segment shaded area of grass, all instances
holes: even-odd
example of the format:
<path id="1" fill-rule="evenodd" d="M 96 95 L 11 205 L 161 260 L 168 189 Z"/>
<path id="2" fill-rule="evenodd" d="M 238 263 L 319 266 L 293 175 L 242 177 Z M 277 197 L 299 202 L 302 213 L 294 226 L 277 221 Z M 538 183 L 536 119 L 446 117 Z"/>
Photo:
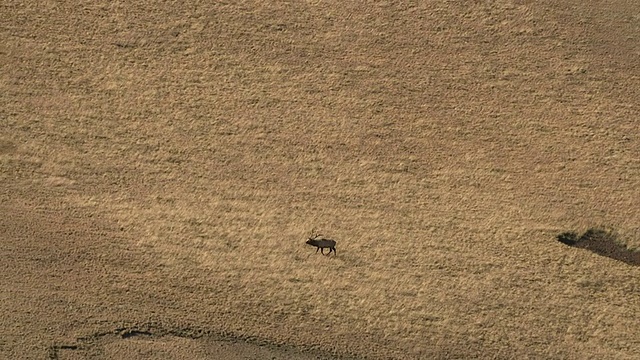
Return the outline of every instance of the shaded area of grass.
<path id="1" fill-rule="evenodd" d="M 336 359 L 349 359 L 345 357 L 339 357 L 331 353 L 309 348 L 303 349 L 281 344 L 276 344 L 264 339 L 254 337 L 238 336 L 231 333 L 214 331 L 190 326 L 182 327 L 151 322 L 151 323 L 134 324 L 129 327 L 120 327 L 107 331 L 101 331 L 82 337 L 77 337 L 74 343 L 58 343 L 51 345 L 48 349 L 48 358 L 54 360 L 72 358 L 123 358 L 123 356 L 139 355 L 141 351 L 145 353 L 151 353 L 165 355 L 158 358 L 181 358 L 187 353 L 194 356 L 188 358 L 212 358 L 228 360 L 251 358 L 288 359 L 300 360 L 321 359 L 329 360 Z M 135 342 L 138 337 L 144 338 L 144 342 Z"/>
<path id="2" fill-rule="evenodd" d="M 617 239 L 617 235 L 612 231 L 599 228 L 589 228 L 584 234 L 579 237 L 576 232 L 565 232 L 558 235 L 557 240 L 565 244 L 573 247 L 586 249 L 599 255 L 611 258 L 631 265 L 640 266 L 640 252 L 631 250 L 622 245 Z"/>

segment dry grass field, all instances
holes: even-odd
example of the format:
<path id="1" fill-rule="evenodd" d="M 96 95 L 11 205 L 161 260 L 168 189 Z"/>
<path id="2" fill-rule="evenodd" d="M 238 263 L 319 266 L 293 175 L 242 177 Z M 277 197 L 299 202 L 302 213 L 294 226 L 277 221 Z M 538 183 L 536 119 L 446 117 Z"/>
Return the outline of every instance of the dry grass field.
<path id="1" fill-rule="evenodd" d="M 634 250 L 640 247 L 640 5 L 635 1 L 335 1 L 231 1 L 227 2 L 9 1 L 2 2 L 0 64 L 0 358 L 279 359 L 470 359 L 635 359 L 640 358 L 640 267 L 557 242 L 559 233 L 602 227 L 613 230 L 620 245 Z M 322 256 L 304 242 L 314 229 L 337 241 L 337 256 Z"/>

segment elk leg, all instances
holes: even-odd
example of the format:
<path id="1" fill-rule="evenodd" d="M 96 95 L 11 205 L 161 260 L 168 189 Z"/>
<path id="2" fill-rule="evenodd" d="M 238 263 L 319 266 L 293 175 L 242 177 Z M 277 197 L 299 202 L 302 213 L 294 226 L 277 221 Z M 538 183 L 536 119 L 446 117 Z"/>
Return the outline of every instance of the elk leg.
<path id="1" fill-rule="evenodd" d="M 324 255 L 324 248 L 320 248 L 321 250 L 321 254 Z"/>
<path id="2" fill-rule="evenodd" d="M 320 249 L 320 247 L 317 247 L 316 254 Z"/>

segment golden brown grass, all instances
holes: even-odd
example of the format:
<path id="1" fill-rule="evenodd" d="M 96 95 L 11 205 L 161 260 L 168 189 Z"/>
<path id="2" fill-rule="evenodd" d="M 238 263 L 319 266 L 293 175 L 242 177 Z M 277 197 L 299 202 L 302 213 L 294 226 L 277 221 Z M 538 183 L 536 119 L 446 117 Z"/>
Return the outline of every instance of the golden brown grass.
<path id="1" fill-rule="evenodd" d="M 545 358 L 631 358 L 640 354 L 639 269 L 555 242 L 556 234 L 603 225 L 614 227 L 627 247 L 640 248 L 640 168 L 637 129 L 639 84 L 637 7 L 499 1 L 456 5 L 438 1 L 412 6 L 393 3 L 276 3 L 258 2 L 225 5 L 197 4 L 178 8 L 170 4 L 85 4 L 80 12 L 73 3 L 35 9 L 18 3 L 6 6 L 13 18 L 3 20 L 5 39 L 3 85 L 0 153 L 3 169 L 30 184 L 62 188 L 63 201 L 118 221 L 144 253 L 156 258 L 162 278 L 150 279 L 150 286 L 186 295 L 176 306 L 205 326 L 297 345 L 311 345 L 361 356 L 408 358 L 450 357 Z M 303 242 L 313 227 L 338 241 L 336 258 L 317 255 Z"/>

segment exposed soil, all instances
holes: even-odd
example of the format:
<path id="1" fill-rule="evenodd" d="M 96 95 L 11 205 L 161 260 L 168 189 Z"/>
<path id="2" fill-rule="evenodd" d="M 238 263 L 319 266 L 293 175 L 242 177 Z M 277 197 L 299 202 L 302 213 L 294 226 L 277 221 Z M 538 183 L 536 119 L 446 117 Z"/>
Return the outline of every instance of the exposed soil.
<path id="1" fill-rule="evenodd" d="M 458 359 L 481 358 L 640 359 L 640 271 L 637 251 L 640 247 L 640 138 L 637 126 L 640 118 L 640 8 L 635 1 L 598 1 L 375 2 L 166 2 L 61 1 L 36 3 L 7 0 L 0 7 L 0 219 L 0 359 L 164 358 L 169 359 Z M 323 257 L 305 242 L 313 230 L 337 241 L 337 252 Z"/>

